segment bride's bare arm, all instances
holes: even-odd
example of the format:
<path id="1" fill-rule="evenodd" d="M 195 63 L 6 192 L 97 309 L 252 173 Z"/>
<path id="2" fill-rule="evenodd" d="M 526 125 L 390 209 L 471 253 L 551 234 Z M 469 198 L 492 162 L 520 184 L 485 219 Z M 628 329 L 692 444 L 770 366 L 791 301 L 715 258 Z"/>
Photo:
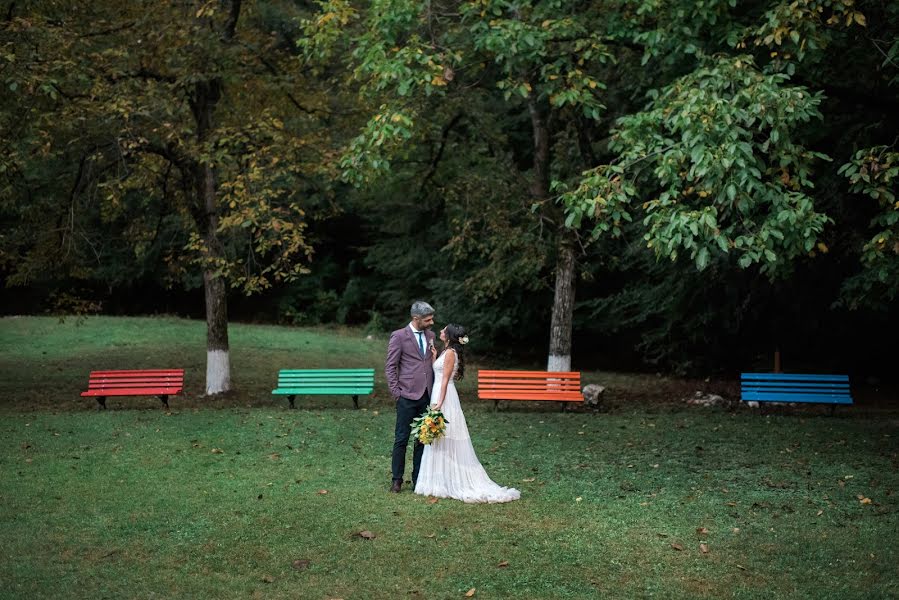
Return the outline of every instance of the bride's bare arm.
<path id="1" fill-rule="evenodd" d="M 447 349 L 445 353 L 443 372 L 444 376 L 442 377 L 440 394 L 440 398 L 435 409 L 440 410 L 446 397 L 446 393 L 449 381 L 452 376 L 455 362 L 455 351 L 451 349 Z"/>

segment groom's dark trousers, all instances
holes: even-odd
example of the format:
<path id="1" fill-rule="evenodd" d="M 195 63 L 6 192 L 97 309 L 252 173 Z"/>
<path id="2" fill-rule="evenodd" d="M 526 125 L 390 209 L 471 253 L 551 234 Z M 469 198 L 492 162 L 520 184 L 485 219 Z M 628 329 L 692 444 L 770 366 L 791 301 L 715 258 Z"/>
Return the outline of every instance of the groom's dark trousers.
<path id="1" fill-rule="evenodd" d="M 411 421 L 426 411 L 430 401 L 430 397 L 427 389 L 423 396 L 417 400 L 413 400 L 401 397 L 397 400 L 397 405 L 396 409 L 397 417 L 392 458 L 392 476 L 394 480 L 402 480 L 405 468 L 405 458 L 411 430 Z M 424 447 L 418 440 L 417 435 L 413 444 L 412 480 L 414 485 L 417 479 Z"/>

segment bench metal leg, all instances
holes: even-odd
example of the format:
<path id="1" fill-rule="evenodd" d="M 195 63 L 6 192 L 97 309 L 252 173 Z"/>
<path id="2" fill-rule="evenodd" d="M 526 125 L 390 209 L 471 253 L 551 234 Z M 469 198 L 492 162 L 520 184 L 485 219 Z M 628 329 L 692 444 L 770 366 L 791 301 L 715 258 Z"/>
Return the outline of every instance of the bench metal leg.
<path id="1" fill-rule="evenodd" d="M 290 406 L 291 409 L 295 409 L 294 398 L 295 400 L 295 395 L 288 395 L 287 398 L 289 402 Z"/>
<path id="2" fill-rule="evenodd" d="M 352 397 L 354 404 L 355 409 L 359 409 L 358 399 L 358 395 L 353 395 Z"/>
<path id="3" fill-rule="evenodd" d="M 99 396 L 96 398 L 101 408 L 105 410 L 107 408 L 105 402 L 106 398 L 102 396 Z"/>
<path id="4" fill-rule="evenodd" d="M 499 400 L 495 400 L 495 412 L 499 412 L 498 411 Z"/>
<path id="5" fill-rule="evenodd" d="M 168 399 L 168 395 L 161 395 L 159 397 L 166 409 L 169 409 Z"/>

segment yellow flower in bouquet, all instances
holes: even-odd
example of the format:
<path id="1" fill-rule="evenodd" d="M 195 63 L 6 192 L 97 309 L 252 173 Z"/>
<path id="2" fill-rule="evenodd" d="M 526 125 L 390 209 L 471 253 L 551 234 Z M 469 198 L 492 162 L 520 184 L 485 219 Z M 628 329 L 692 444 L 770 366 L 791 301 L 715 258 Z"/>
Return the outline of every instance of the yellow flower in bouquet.
<path id="1" fill-rule="evenodd" d="M 430 409 L 413 420 L 410 427 L 415 431 L 417 440 L 422 444 L 427 445 L 444 435 L 446 426 L 448 422 L 440 411 L 434 409 Z"/>

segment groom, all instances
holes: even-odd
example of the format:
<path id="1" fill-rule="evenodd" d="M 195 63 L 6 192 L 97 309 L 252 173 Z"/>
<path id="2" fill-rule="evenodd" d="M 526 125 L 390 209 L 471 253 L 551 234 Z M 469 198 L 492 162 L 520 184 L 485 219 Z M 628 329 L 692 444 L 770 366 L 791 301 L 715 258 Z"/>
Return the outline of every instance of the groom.
<path id="1" fill-rule="evenodd" d="M 417 301 L 411 306 L 411 321 L 409 325 L 392 333 L 389 342 L 385 370 L 386 378 L 391 395 L 396 399 L 396 410 L 397 416 L 392 458 L 392 483 L 390 491 L 396 493 L 401 491 L 405 465 L 405 457 L 413 419 L 425 412 L 429 404 L 434 379 L 432 357 L 434 335 L 430 330 L 434 322 L 434 310 L 427 302 Z M 412 483 L 414 489 L 424 447 L 416 438 L 413 447 Z"/>

